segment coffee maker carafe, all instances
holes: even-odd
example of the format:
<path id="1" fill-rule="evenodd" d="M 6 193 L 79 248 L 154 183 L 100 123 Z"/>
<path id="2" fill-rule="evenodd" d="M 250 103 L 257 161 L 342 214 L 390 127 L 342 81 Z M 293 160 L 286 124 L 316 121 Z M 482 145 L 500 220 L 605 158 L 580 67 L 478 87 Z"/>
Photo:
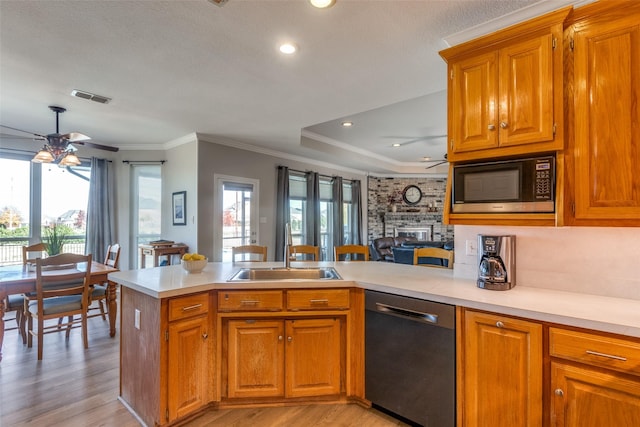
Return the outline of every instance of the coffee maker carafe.
<path id="1" fill-rule="evenodd" d="M 515 235 L 498 236 L 478 235 L 478 273 L 477 286 L 481 288 L 492 290 L 508 290 L 515 286 Z"/>

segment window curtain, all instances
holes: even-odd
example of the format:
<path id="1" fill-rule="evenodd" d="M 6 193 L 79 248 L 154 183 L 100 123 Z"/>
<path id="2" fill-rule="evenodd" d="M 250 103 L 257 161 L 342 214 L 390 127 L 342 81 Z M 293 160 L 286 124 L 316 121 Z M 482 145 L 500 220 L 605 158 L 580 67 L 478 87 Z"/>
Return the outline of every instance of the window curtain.
<path id="1" fill-rule="evenodd" d="M 86 239 L 85 254 L 92 254 L 94 260 L 101 263 L 105 258 L 107 246 L 116 242 L 115 217 L 115 177 L 113 171 L 113 163 L 107 160 L 92 157 L 91 162 L 91 169 L 87 215 Z"/>
<path id="2" fill-rule="evenodd" d="M 333 242 L 334 246 L 341 246 L 345 244 L 344 237 L 344 228 L 343 205 L 344 201 L 343 190 L 343 181 L 342 177 L 332 177 L 332 197 L 334 206 L 332 214 L 333 227 Z"/>
<path id="3" fill-rule="evenodd" d="M 307 193 L 305 214 L 306 216 L 306 236 L 307 240 L 305 244 L 315 246 L 320 246 L 320 228 L 318 225 L 321 218 L 320 208 L 319 174 L 316 172 L 307 172 L 306 175 Z"/>
<path id="4" fill-rule="evenodd" d="M 352 193 L 352 197 L 351 224 L 353 225 L 352 240 L 351 244 L 362 244 L 362 207 L 361 186 L 361 182 L 358 180 L 353 180 L 351 188 Z"/>
<path id="5" fill-rule="evenodd" d="M 275 246 L 275 261 L 284 261 L 285 233 L 285 224 L 290 223 L 289 182 L 289 169 L 285 166 L 279 166 L 277 172 L 277 183 L 276 206 L 276 225 L 275 229 L 276 233 Z"/>

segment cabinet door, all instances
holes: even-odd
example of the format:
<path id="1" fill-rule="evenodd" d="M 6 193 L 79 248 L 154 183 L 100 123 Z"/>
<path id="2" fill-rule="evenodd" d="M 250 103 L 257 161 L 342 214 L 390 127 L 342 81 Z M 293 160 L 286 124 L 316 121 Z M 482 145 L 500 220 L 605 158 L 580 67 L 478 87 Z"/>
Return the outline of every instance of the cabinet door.
<path id="1" fill-rule="evenodd" d="M 228 388 L 227 393 L 229 398 L 240 397 L 261 397 L 284 396 L 284 326 L 282 320 L 236 320 L 228 322 L 228 355 L 227 359 L 228 373 Z"/>
<path id="2" fill-rule="evenodd" d="M 553 38 L 550 33 L 530 40 L 510 45 L 500 50 L 499 79 L 499 143 L 500 147 L 542 142 L 554 140 L 554 119 L 553 50 L 552 46 Z"/>
<path id="3" fill-rule="evenodd" d="M 336 318 L 328 318 L 324 319 L 310 319 L 290 320 L 286 322 L 287 341 L 286 360 L 286 391 L 287 397 L 295 397 L 329 395 L 340 393 L 340 363 L 341 359 L 340 332 L 340 320 Z"/>
<path id="4" fill-rule="evenodd" d="M 481 426 L 504 427 L 522 426 L 533 427 L 542 425 L 542 325 L 531 322 L 490 314 L 466 311 L 464 323 L 463 378 L 463 426 Z"/>
<path id="5" fill-rule="evenodd" d="M 456 62 L 451 65 L 451 78 L 449 90 L 449 149 L 451 154 L 497 147 L 498 143 L 497 102 L 497 51 Z"/>
<path id="6" fill-rule="evenodd" d="M 629 377 L 561 363 L 552 362 L 551 377 L 551 427 L 617 426 L 640 426 L 640 378 Z"/>
<path id="7" fill-rule="evenodd" d="M 208 335 L 208 316 L 200 316 L 193 318 L 169 323 L 168 362 L 168 401 L 169 421 L 190 413 L 205 405 L 208 401 L 207 394 L 208 388 L 210 363 L 208 347 L 209 340 Z"/>
<path id="8" fill-rule="evenodd" d="M 640 4 L 630 3 L 607 15 L 595 16 L 592 24 L 589 19 L 577 26 L 575 34 L 574 71 L 575 103 L 575 146 L 573 152 L 575 163 L 575 220 L 593 220 L 586 225 L 640 225 L 640 26 Z M 626 220 L 623 224 L 615 220 Z"/>

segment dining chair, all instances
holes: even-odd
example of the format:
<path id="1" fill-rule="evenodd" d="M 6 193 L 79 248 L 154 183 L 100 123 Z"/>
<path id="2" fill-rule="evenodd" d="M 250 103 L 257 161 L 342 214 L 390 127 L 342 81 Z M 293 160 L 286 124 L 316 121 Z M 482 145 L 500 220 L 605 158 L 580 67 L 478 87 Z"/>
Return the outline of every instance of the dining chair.
<path id="1" fill-rule="evenodd" d="M 289 255 L 291 260 L 298 260 L 297 254 L 301 256 L 299 260 L 308 260 L 310 254 L 313 261 L 320 261 L 320 256 L 319 247 L 311 245 L 293 245 L 289 247 Z"/>
<path id="2" fill-rule="evenodd" d="M 40 242 L 29 246 L 22 246 L 22 259 L 23 265 L 30 263 L 35 263 L 36 258 L 42 257 L 46 257 L 47 253 L 47 247 L 45 243 Z"/>
<path id="3" fill-rule="evenodd" d="M 16 328 L 10 327 L 4 329 L 9 330 L 18 329 L 23 341 L 23 344 L 26 344 L 27 339 L 24 327 L 24 304 L 25 298 L 24 294 L 16 294 L 12 295 L 8 295 L 3 301 L 5 314 L 7 312 L 15 311 Z M 47 255 L 46 245 L 42 242 L 27 246 L 22 246 L 22 264 L 25 269 L 28 263 L 35 263 L 35 259 L 38 257 L 42 257 Z"/>
<path id="4" fill-rule="evenodd" d="M 88 349 L 87 320 L 87 314 L 89 302 L 89 287 L 92 256 L 65 253 L 45 258 L 36 258 L 36 288 L 35 297 L 25 300 L 24 312 L 27 319 L 27 347 L 31 349 L 33 336 L 37 336 L 38 346 L 38 360 L 42 360 L 44 334 L 66 331 L 66 339 L 70 336 L 71 329 L 81 327 L 84 347 Z M 57 320 L 62 317 L 67 317 L 67 323 L 45 326 L 44 321 L 51 319 Z M 78 268 L 78 263 L 87 263 L 84 272 Z M 32 329 L 34 318 L 37 322 L 37 330 Z M 80 315 L 80 319 L 75 319 L 75 315 Z"/>
<path id="5" fill-rule="evenodd" d="M 91 285 L 90 290 L 90 311 L 95 309 L 101 311 L 99 313 L 88 315 L 88 317 L 92 317 L 101 316 L 106 322 L 107 304 L 106 304 L 108 297 L 108 283 L 96 283 Z M 108 246 L 104 262 L 105 265 L 110 266 L 117 269 L 118 268 L 121 246 L 117 243 Z M 91 306 L 94 301 L 98 303 L 98 307 L 93 308 Z"/>
<path id="6" fill-rule="evenodd" d="M 413 265 L 417 265 L 425 267 L 431 267 L 440 268 L 453 269 L 454 255 L 454 251 L 440 248 L 426 247 L 421 248 L 414 248 Z M 440 261 L 440 264 L 436 264 L 423 262 L 419 262 L 420 258 L 432 258 Z"/>
<path id="7" fill-rule="evenodd" d="M 244 245 L 242 246 L 232 247 L 232 262 L 243 261 L 252 261 L 267 262 L 267 246 L 253 245 Z M 242 256 L 240 260 L 235 260 L 238 255 Z"/>
<path id="8" fill-rule="evenodd" d="M 334 246 L 334 257 L 335 261 L 347 260 L 347 256 L 351 261 L 369 261 L 369 250 L 368 246 L 362 245 L 357 245 L 349 244 L 351 245 Z M 341 256 L 344 256 L 344 259 L 340 259 Z"/>

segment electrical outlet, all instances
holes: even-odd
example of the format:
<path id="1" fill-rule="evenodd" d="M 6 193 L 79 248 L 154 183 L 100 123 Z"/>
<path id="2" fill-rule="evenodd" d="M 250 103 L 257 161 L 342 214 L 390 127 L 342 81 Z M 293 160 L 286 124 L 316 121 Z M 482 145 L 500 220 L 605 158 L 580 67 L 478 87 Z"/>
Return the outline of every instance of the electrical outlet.
<path id="1" fill-rule="evenodd" d="M 136 329 L 140 329 L 140 318 L 141 313 L 139 309 L 135 309 L 134 316 L 134 326 Z"/>
<path id="2" fill-rule="evenodd" d="M 473 240 L 466 240 L 465 245 L 465 249 L 466 255 L 470 256 L 474 256 L 477 255 L 477 242 Z"/>

